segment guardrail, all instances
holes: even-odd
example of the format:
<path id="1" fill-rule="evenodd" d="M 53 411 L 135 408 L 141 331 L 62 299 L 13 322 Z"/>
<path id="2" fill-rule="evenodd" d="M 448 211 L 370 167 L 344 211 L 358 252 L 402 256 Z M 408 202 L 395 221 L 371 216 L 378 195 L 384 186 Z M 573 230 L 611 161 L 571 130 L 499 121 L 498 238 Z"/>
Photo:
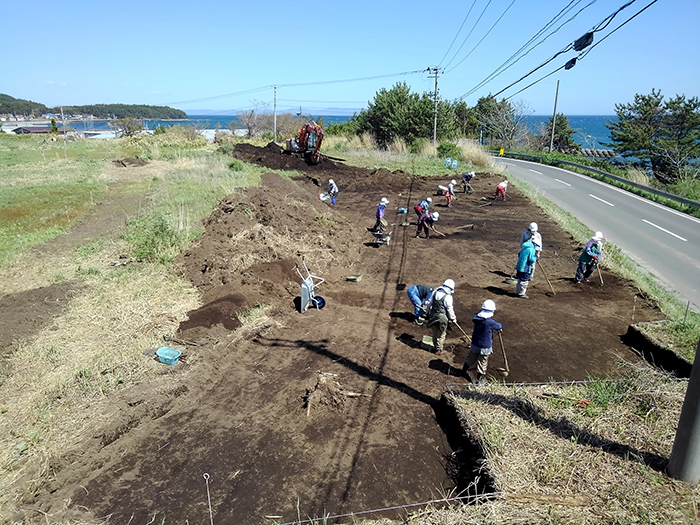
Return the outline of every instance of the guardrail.
<path id="1" fill-rule="evenodd" d="M 612 180 L 618 183 L 633 187 L 639 190 L 659 196 L 684 205 L 700 209 L 700 202 L 686 198 L 670 193 L 643 185 L 598 169 L 573 162 L 559 159 L 551 159 L 555 163 L 574 167 L 594 173 L 598 175 Z M 530 160 L 543 164 L 542 157 L 514 152 L 505 152 L 501 155 L 497 152 L 493 152 L 496 156 L 506 156 L 526 160 Z"/>

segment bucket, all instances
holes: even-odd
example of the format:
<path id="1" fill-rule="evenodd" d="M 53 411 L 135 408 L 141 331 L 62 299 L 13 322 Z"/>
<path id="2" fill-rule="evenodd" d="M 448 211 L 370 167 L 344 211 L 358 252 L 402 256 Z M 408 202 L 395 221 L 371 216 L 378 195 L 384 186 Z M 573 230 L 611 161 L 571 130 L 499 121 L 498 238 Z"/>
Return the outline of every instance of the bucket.
<path id="1" fill-rule="evenodd" d="M 421 346 L 424 350 L 433 351 L 434 351 L 433 339 L 432 336 L 425 335 L 424 337 L 423 335 L 421 342 Z"/>
<path id="2" fill-rule="evenodd" d="M 177 364 L 182 353 L 182 352 L 176 349 L 168 347 L 161 347 L 156 350 L 156 354 L 160 362 L 169 365 L 173 365 Z"/>

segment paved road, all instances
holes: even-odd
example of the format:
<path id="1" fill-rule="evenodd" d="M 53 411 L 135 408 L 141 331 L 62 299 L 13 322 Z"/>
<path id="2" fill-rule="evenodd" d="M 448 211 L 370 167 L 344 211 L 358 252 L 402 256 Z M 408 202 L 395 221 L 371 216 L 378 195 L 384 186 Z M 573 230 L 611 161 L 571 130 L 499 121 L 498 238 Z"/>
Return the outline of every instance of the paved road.
<path id="1" fill-rule="evenodd" d="M 513 159 L 500 159 L 514 177 L 530 184 L 551 201 L 570 213 L 594 231 L 602 231 L 606 239 L 615 244 L 669 289 L 675 291 L 684 302 L 691 301 L 691 307 L 700 312 L 700 220 L 599 181 L 564 169 Z"/>

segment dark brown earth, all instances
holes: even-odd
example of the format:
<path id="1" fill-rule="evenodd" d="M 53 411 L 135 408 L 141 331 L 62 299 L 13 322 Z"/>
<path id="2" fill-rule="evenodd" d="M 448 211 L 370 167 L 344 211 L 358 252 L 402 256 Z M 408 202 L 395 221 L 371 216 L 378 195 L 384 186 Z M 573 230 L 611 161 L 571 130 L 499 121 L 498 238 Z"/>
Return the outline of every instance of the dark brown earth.
<path id="1" fill-rule="evenodd" d="M 459 324 L 470 334 L 472 317 L 487 297 L 497 303 L 496 320 L 502 323 L 512 382 L 578 380 L 610 374 L 617 359 L 639 359 L 621 340 L 631 319 L 635 288 L 604 270 L 604 282 L 577 286 L 571 281 L 581 246 L 513 188 L 508 202 L 490 202 L 499 177 L 478 172 L 473 196 L 458 194 L 453 208 L 446 208 L 442 197 L 433 196 L 441 217 L 436 227 L 447 237 L 415 238 L 413 205 L 450 180 L 418 178 L 407 173 L 351 168 L 326 159 L 312 168 L 272 144 L 265 148 L 239 145 L 233 156 L 272 169 L 293 170 L 305 174 L 290 181 L 272 172 L 263 176 L 263 186 L 227 196 L 208 220 L 204 236 L 180 259 L 180 269 L 204 293 L 204 305 L 182 324 L 178 336 L 187 361 L 162 370 L 170 388 L 156 390 L 146 383 L 125 391 L 115 402 L 115 418 L 111 428 L 96 429 L 83 454 L 57 466 L 56 482 L 27 503 L 57 518 L 111 517 L 109 523 L 209 523 L 206 473 L 215 523 L 272 523 L 268 515 L 280 522 L 411 504 L 438 498 L 456 485 L 450 475 L 452 450 L 439 423 L 438 402 L 448 383 L 465 384 L 455 377 L 467 349 L 458 330 L 448 333 L 446 356 L 439 356 L 418 347 L 429 329 L 414 325 L 405 288 L 414 284 L 440 285 L 447 277 L 456 280 L 455 303 Z M 522 232 L 532 220 L 538 223 L 544 239 L 543 263 L 557 295 L 551 294 L 540 270 L 529 290 L 530 300 L 514 297 L 514 286 L 503 282 L 513 271 Z M 312 273 L 326 279 L 317 292 L 328 301 L 324 310 L 296 311 L 301 281 L 295 270 L 304 257 Z M 393 236 L 389 245 L 376 246 L 367 228 L 373 225 L 377 202 L 384 196 L 390 200 L 388 218 Z M 272 320 L 249 334 L 232 332 L 241 325 L 235 315 L 259 304 L 270 305 Z M 317 199 L 331 177 L 342 190 L 333 208 Z M 635 321 L 658 319 L 658 312 L 637 301 Z M 497 348 L 489 363 L 493 379 L 503 379 L 495 369 L 505 365 Z M 360 282 L 346 281 L 345 276 L 363 274 Z M 408 207 L 408 215 L 398 214 L 398 207 Z M 408 218 L 412 226 L 400 226 Z"/>

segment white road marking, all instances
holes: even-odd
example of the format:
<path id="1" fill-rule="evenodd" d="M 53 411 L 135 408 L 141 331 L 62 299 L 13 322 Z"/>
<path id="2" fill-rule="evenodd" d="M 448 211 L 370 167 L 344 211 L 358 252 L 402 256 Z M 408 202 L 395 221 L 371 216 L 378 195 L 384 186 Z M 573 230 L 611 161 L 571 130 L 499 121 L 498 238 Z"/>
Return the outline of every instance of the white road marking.
<path id="1" fill-rule="evenodd" d="M 544 175 L 541 172 L 531 169 L 528 170 L 539 175 Z"/>
<path id="2" fill-rule="evenodd" d="M 566 182 L 559 179 L 555 178 L 555 182 L 556 181 L 567 186 L 571 187 L 572 185 Z"/>
<path id="3" fill-rule="evenodd" d="M 664 228 L 649 221 L 645 219 L 642 219 L 642 221 L 660 230 L 681 240 L 687 242 L 687 239 L 684 238 Z"/>
<path id="4" fill-rule="evenodd" d="M 596 196 L 592 194 L 589 194 L 589 196 L 612 207 L 616 206 L 615 205 L 607 201 Z"/>
<path id="5" fill-rule="evenodd" d="M 563 172 L 570 176 L 575 176 L 585 181 L 593 183 L 617 192 L 646 204 L 676 215 L 677 216 L 694 222 L 700 224 L 700 218 L 678 211 L 622 189 L 605 183 L 584 175 L 554 166 L 548 166 L 549 169 L 558 170 Z M 532 163 L 528 161 L 520 161 L 524 162 Z"/>

